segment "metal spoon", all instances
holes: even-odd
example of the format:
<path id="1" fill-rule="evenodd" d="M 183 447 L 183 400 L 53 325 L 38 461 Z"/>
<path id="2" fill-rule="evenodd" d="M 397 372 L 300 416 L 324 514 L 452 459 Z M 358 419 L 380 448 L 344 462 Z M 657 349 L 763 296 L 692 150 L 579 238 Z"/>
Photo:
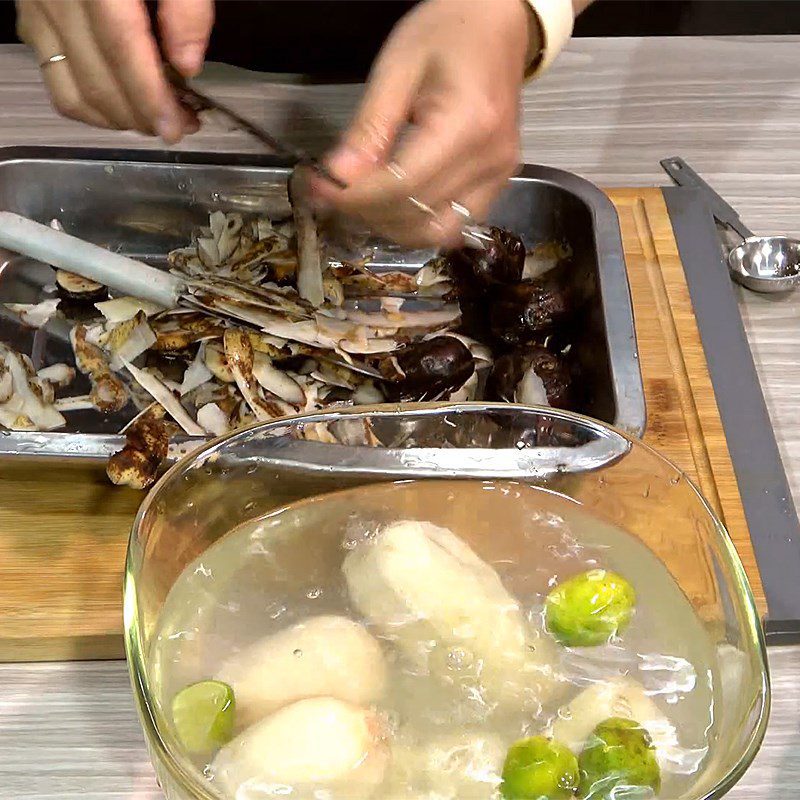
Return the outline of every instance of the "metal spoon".
<path id="1" fill-rule="evenodd" d="M 757 236 L 743 224 L 736 211 L 719 195 L 680 157 L 672 157 L 659 162 L 677 185 L 700 190 L 711 209 L 716 220 L 739 235 L 743 241 L 728 253 L 727 260 L 729 271 L 734 280 L 752 291 L 764 293 L 786 292 L 800 285 L 800 240 L 785 236 Z"/>

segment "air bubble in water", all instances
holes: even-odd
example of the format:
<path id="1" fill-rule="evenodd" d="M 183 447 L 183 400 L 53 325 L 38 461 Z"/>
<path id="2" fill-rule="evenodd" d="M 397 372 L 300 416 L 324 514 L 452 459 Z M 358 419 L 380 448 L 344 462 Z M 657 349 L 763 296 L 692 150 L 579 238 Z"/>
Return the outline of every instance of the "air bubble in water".
<path id="1" fill-rule="evenodd" d="M 267 609 L 268 616 L 272 619 L 278 619 L 286 610 L 286 606 L 278 603 L 273 603 L 268 606 Z"/>
<path id="2" fill-rule="evenodd" d="M 358 539 L 345 539 L 342 543 L 342 548 L 346 550 L 354 550 L 358 545 Z"/>
<path id="3" fill-rule="evenodd" d="M 459 670 L 469 666 L 472 662 L 472 654 L 466 649 L 459 647 L 451 647 L 447 653 L 447 665 L 450 670 Z"/>

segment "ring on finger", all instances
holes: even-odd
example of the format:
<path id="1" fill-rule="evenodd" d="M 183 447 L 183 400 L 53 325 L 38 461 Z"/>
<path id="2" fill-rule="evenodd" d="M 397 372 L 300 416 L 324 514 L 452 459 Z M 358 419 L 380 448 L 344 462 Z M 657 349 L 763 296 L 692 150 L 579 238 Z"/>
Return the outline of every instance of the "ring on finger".
<path id="1" fill-rule="evenodd" d="M 39 68 L 43 69 L 53 64 L 68 60 L 66 54 L 62 53 L 58 53 L 42 60 L 39 64 Z"/>

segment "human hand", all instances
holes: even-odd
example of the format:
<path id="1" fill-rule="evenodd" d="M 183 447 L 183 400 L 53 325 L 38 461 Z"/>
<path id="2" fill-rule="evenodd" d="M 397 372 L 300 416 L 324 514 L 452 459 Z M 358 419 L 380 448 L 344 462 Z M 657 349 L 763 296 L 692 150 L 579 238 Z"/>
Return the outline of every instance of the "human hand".
<path id="1" fill-rule="evenodd" d="M 17 0 L 17 32 L 21 39 L 34 49 L 40 63 L 59 53 L 67 57 L 55 63 L 45 63 L 42 70 L 54 106 L 62 115 L 100 127 L 118 129 L 134 129 L 146 134 L 159 134 L 168 144 L 197 129 L 197 119 L 178 103 L 163 73 L 159 50 L 143 0 Z M 165 56 L 184 76 L 191 77 L 201 69 L 213 21 L 213 0 L 159 0 L 158 19 Z"/>
<path id="2" fill-rule="evenodd" d="M 339 148 L 328 158 L 329 169 L 349 186 L 343 191 L 321 178 L 314 181 L 317 203 L 358 218 L 373 230 L 405 245 L 444 245 L 458 243 L 464 219 L 451 205 L 453 201 L 469 211 L 473 218 L 481 219 L 518 165 L 519 135 L 519 97 L 535 22 L 523 0 L 426 0 L 398 23 L 377 58 L 360 107 Z M 434 215 L 424 214 L 410 197 L 432 210 Z M 400 133 L 407 122 L 412 125 L 400 141 Z"/>

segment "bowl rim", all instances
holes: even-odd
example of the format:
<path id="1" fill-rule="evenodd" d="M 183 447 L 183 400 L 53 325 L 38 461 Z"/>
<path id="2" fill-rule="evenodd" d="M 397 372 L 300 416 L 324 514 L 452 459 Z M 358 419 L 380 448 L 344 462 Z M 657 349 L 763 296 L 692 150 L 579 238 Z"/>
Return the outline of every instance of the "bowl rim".
<path id="1" fill-rule="evenodd" d="M 734 766 L 713 786 L 701 795 L 688 795 L 685 800 L 718 800 L 730 791 L 750 767 L 762 745 L 771 711 L 771 680 L 764 632 L 747 574 L 728 531 L 698 487 L 685 471 L 650 445 L 611 425 L 579 413 L 542 406 L 472 401 L 455 403 L 447 402 L 416 403 L 405 409 L 395 404 L 379 404 L 294 415 L 252 424 L 206 441 L 170 466 L 148 492 L 138 509 L 132 525 L 127 547 L 123 585 L 124 643 L 130 679 L 138 714 L 151 759 L 158 759 L 157 769 L 166 769 L 171 779 L 193 794 L 193 800 L 226 800 L 211 782 L 199 782 L 196 773 L 187 768 L 183 759 L 176 757 L 158 724 L 159 714 L 151 700 L 143 651 L 140 645 L 133 568 L 136 547 L 135 534 L 160 491 L 191 462 L 199 461 L 214 449 L 233 439 L 259 430 L 347 416 L 359 417 L 390 412 L 394 416 L 414 415 L 423 411 L 480 413 L 513 412 L 555 417 L 595 430 L 602 430 L 615 434 L 629 443 L 630 450 L 641 449 L 675 471 L 684 480 L 714 523 L 723 550 L 731 565 L 744 607 L 743 624 L 749 641 L 756 646 L 760 670 L 759 683 L 760 710 L 743 752 Z M 436 480 L 424 477 L 420 480 Z"/>

